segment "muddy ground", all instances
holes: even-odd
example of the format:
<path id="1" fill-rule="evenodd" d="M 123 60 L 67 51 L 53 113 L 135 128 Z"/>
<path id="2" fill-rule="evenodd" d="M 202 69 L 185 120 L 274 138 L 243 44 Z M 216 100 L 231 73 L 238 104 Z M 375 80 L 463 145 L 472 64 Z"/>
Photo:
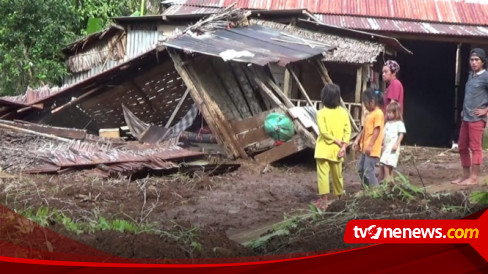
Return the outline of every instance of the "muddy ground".
<path id="1" fill-rule="evenodd" d="M 404 147 L 398 169 L 413 185 L 424 188 L 425 193 L 413 193 L 413 197 L 406 197 L 385 188 L 385 193 L 376 196 L 364 192 L 354 171 L 357 156 L 350 153 L 344 166 L 344 173 L 346 194 L 342 200 L 334 201 L 324 213 L 310 205 L 317 197 L 315 165 L 312 151 L 305 151 L 272 166 L 262 166 L 250 161 L 238 161 L 241 165 L 238 170 L 217 176 L 210 176 L 200 171 L 191 176 L 179 173 L 163 177 L 153 176 L 137 180 L 130 180 L 124 177 L 108 179 L 86 176 L 84 170 L 57 175 L 26 175 L 21 173 L 21 168 L 34 164 L 36 159 L 24 160 L 19 159 L 43 140 L 28 142 L 14 134 L 2 135 L 3 139 L 10 138 L 9 147 L 2 147 L 0 158 L 0 199 L 1 203 L 54 230 L 73 239 L 118 256 L 133 258 L 227 258 L 291 254 L 348 248 L 353 247 L 342 242 L 344 228 L 348 220 L 355 218 L 398 218 L 403 219 L 426 218 L 461 218 L 483 207 L 469 202 L 469 194 L 475 190 L 487 190 L 484 177 L 480 186 L 463 187 L 448 183 L 460 175 L 459 156 L 455 151 L 443 148 Z M 100 225 L 101 220 L 125 220 L 137 228 L 132 230 Z M 66 225 L 65 217 L 78 226 Z M 488 169 L 484 166 L 482 174 L 488 174 Z M 17 141 L 21 147 L 11 146 Z"/>

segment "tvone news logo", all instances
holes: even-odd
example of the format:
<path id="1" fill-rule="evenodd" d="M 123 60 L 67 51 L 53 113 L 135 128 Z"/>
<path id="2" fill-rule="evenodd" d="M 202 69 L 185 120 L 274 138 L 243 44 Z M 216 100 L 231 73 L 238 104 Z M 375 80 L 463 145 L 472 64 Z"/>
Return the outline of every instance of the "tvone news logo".
<path id="1" fill-rule="evenodd" d="M 477 239 L 479 235 L 479 230 L 476 228 L 451 228 L 444 234 L 442 228 L 405 228 L 407 227 L 399 228 L 395 228 L 387 227 L 383 228 L 375 225 L 370 225 L 368 228 L 362 228 L 357 226 L 353 226 L 354 236 L 357 239 L 370 239 L 374 240 L 383 239 L 442 239 L 446 238 L 451 239 Z"/>

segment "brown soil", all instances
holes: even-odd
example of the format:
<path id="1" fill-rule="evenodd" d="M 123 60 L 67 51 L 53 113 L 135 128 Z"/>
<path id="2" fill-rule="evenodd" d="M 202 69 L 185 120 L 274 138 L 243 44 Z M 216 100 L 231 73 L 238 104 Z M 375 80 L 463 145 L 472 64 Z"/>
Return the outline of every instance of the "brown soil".
<path id="1" fill-rule="evenodd" d="M 274 166 L 261 166 L 249 161 L 240 161 L 241 167 L 236 171 L 222 175 L 209 177 L 205 174 L 196 174 L 192 177 L 181 174 L 163 177 L 153 177 L 131 181 L 126 178 L 104 179 L 86 176 L 83 170 L 59 175 L 25 175 L 11 168 L 6 170 L 9 160 L 6 151 L 0 159 L 0 165 L 4 170 L 0 175 L 0 201 L 9 208 L 20 211 L 30 208 L 34 210 L 42 206 L 62 212 L 76 221 L 89 222 L 101 216 L 107 219 L 123 219 L 142 224 L 151 224 L 155 230 L 150 233 L 123 233 L 112 231 L 99 231 L 77 235 L 68 231 L 61 225 L 53 221 L 50 228 L 81 242 L 118 256 L 134 258 L 224 258 L 307 252 L 351 247 L 342 242 L 345 225 L 350 218 L 461 218 L 473 211 L 467 204 L 466 197 L 470 191 L 482 189 L 486 190 L 486 186 L 464 187 L 450 184 L 460 173 L 458 154 L 442 149 L 408 147 L 404 149 L 398 171 L 407 176 L 413 184 L 420 186 L 425 185 L 429 193 L 450 192 L 456 195 L 439 195 L 407 203 L 399 200 L 376 199 L 364 197 L 355 198 L 354 194 L 362 189 L 354 170 L 356 161 L 352 155 L 346 162 L 344 174 L 346 195 L 344 200 L 336 201 L 329 206 L 327 213 L 319 215 L 318 221 L 302 219 L 288 229 L 289 235 L 274 237 L 267 243 L 253 249 L 239 244 L 253 240 L 268 232 L 276 231 L 276 227 L 288 220 L 311 213 L 310 203 L 317 198 L 315 165 L 311 151 L 301 153 Z M 12 164 L 28 166 L 29 163 L 16 161 Z M 19 151 L 9 151 L 18 156 Z M 482 174 L 488 174 L 485 167 Z M 457 210 L 450 210 L 448 204 Z"/>

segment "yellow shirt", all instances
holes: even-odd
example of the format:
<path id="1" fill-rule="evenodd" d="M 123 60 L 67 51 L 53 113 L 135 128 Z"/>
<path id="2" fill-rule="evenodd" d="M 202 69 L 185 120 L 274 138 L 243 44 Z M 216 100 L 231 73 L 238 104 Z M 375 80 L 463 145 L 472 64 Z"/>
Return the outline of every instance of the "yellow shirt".
<path id="1" fill-rule="evenodd" d="M 342 107 L 337 107 L 333 109 L 325 107 L 317 112 L 317 122 L 319 130 L 319 135 L 316 143 L 315 152 L 315 158 L 324 159 L 338 162 L 344 160 L 337 157 L 340 149 L 338 145 L 334 143 L 334 140 L 341 140 L 349 144 L 351 131 L 351 127 L 347 111 Z"/>
<path id="2" fill-rule="evenodd" d="M 385 125 L 384 119 L 384 115 L 381 109 L 377 108 L 369 113 L 364 123 L 363 133 L 360 144 L 361 150 L 364 153 L 372 138 L 375 127 L 379 127 L 380 131 L 378 136 L 373 145 L 371 152 L 369 156 L 374 157 L 381 157 L 381 152 L 383 139 L 384 123 Z"/>

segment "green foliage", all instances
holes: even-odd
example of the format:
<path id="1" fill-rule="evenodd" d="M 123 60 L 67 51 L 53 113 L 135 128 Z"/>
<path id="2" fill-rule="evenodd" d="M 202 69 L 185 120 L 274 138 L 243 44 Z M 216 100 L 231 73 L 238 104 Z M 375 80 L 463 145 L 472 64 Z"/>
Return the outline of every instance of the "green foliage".
<path id="1" fill-rule="evenodd" d="M 476 204 L 480 204 L 484 205 L 488 204 L 488 192 L 484 191 L 474 191 L 470 194 L 470 198 L 469 199 L 471 203 Z"/>
<path id="2" fill-rule="evenodd" d="M 47 0 L 43 1 L 29 0 L 0 0 L 0 17 L 3 21 L 0 25 L 0 68 L 2 74 L 0 81 L 0 94 L 24 93 L 28 85 L 36 86 L 46 83 L 57 83 L 66 71 L 59 57 L 60 49 L 75 37 L 73 30 L 77 22 L 73 8 L 65 0 Z"/>
<path id="3" fill-rule="evenodd" d="M 398 176 L 394 178 L 394 180 L 390 182 L 385 182 L 376 188 L 370 189 L 366 192 L 366 196 L 376 199 L 387 199 L 392 200 L 399 199 L 403 201 L 408 201 L 425 198 L 425 190 L 420 187 L 415 186 L 410 183 L 409 179 L 402 174 L 395 170 Z"/>
<path id="4" fill-rule="evenodd" d="M 121 16 L 127 16 L 131 14 L 138 9 L 140 2 L 137 0 L 67 0 L 72 2 L 77 12 L 78 17 L 81 19 L 81 26 L 80 30 L 82 35 L 86 35 L 85 28 L 83 28 L 87 25 L 89 18 L 97 18 L 101 21 L 101 25 L 107 27 L 110 23 L 110 17 Z"/>
<path id="5" fill-rule="evenodd" d="M 172 239 L 178 242 L 182 242 L 190 247 L 188 251 L 190 255 L 195 251 L 198 252 L 202 250 L 202 246 L 199 241 L 198 232 L 198 228 L 193 226 L 189 228 L 184 227 L 174 222 L 173 221 L 174 227 L 176 232 L 170 232 L 162 230 L 158 233 L 161 237 L 164 236 Z"/>
<path id="6" fill-rule="evenodd" d="M 99 18 L 89 18 L 87 25 L 87 29 L 86 30 L 87 34 L 95 33 L 96 32 L 102 30 L 103 26 L 102 25 L 102 20 Z"/>
<path id="7" fill-rule="evenodd" d="M 61 54 L 62 48 L 74 41 L 76 37 L 87 34 L 87 25 L 89 18 L 100 18 L 99 26 L 108 26 L 110 22 L 110 17 L 129 15 L 139 7 L 140 2 L 136 0 L 46 0 L 42 1 L 34 0 L 0 0 L 0 17 L 3 21 L 0 25 L 0 70 L 3 74 L 0 78 L 0 95 L 23 94 L 28 86 L 35 88 L 45 84 L 60 85 L 62 77 L 68 72 Z"/>
<path id="8" fill-rule="evenodd" d="M 64 226 L 66 230 L 79 234 L 86 232 L 103 231 L 107 230 L 116 231 L 123 233 L 125 232 L 138 233 L 152 230 L 149 224 L 138 224 L 125 220 L 120 219 L 108 220 L 103 217 L 98 217 L 98 219 L 87 222 L 75 221 L 64 213 L 54 209 L 50 209 L 47 207 L 43 206 L 38 208 L 35 212 L 30 208 L 18 213 L 21 215 L 42 226 L 48 226 L 52 223 L 58 223 Z"/>

